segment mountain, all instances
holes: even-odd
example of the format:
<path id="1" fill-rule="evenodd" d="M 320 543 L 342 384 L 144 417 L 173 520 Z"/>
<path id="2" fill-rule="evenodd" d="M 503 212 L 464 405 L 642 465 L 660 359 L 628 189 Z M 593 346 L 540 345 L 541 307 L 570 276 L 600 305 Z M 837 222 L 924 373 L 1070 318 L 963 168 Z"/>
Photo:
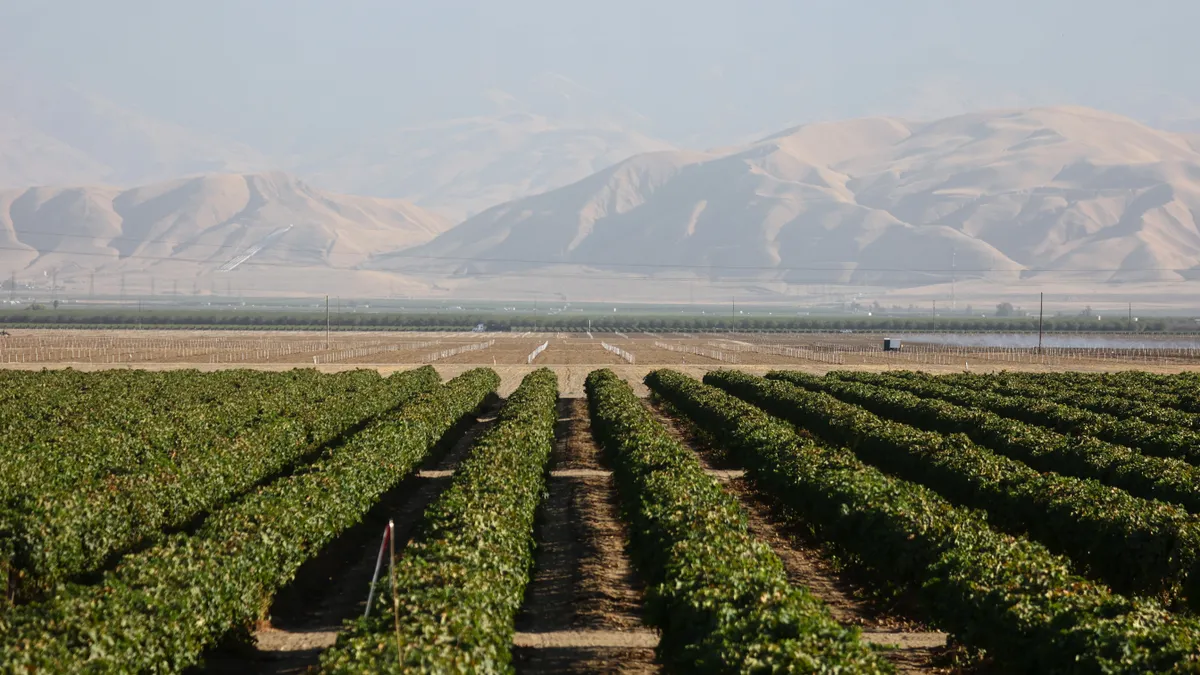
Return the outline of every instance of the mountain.
<path id="1" fill-rule="evenodd" d="M 12 69 L 0 69 L 0 188 L 51 185 L 114 185 L 126 187 L 209 173 L 246 173 L 280 168 L 304 177 L 315 186 L 343 193 L 405 199 L 457 221 L 500 203 L 561 187 L 639 153 L 672 148 L 667 144 L 632 130 L 647 123 L 642 117 L 563 77 L 550 74 L 535 78 L 513 93 L 490 89 L 480 107 L 483 115 L 385 131 L 367 130 L 353 142 L 336 135 L 310 134 L 289 153 L 267 153 L 130 110 L 80 88 L 23 76 Z"/>
<path id="2" fill-rule="evenodd" d="M 1188 288 L 1179 281 L 1200 278 L 1200 135 L 1157 130 L 1123 117 L 1083 108 L 1061 107 L 989 111 L 924 122 L 874 117 L 799 126 L 748 143 L 702 152 L 677 150 L 610 120 L 627 113 L 616 107 L 593 119 L 568 123 L 535 113 L 495 92 L 507 113 L 407 129 L 279 162 L 300 167 L 305 182 L 285 173 L 219 172 L 131 189 L 98 186 L 145 174 L 188 172 L 263 161 L 253 153 L 197 137 L 64 89 L 50 97 L 23 90 L 0 103 L 0 176 L 23 175 L 17 184 L 36 183 L 38 171 L 72 178 L 64 183 L 93 186 L 0 190 L 0 255 L 20 277 L 57 275 L 60 285 L 146 291 L 151 281 L 197 292 L 231 290 L 322 294 L 332 289 L 365 296 L 400 293 L 519 297 L 552 293 L 580 299 L 785 298 L 826 293 L 815 288 L 939 298 L 1038 289 L 1095 289 L 1102 281 L 1170 295 Z M 587 92 L 551 78 L 542 107 L 586 99 Z M 477 212 L 455 228 L 445 216 Z M 231 272 L 217 271 L 254 252 Z M 329 187 L 375 197 L 349 197 Z"/>
<path id="3" fill-rule="evenodd" d="M 266 168 L 270 163 L 255 150 L 148 117 L 73 87 L 35 81 L 0 68 L 0 158 L 0 187 L 102 183 L 106 184 L 133 185 L 200 173 L 252 171 Z"/>
<path id="4" fill-rule="evenodd" d="M 786 295 L 813 284 L 849 284 L 912 288 L 974 279 L 985 285 L 1019 285 L 1024 281 L 1071 280 L 1169 283 L 1194 276 L 1200 265 L 1200 146 L 1195 137 L 1156 130 L 1126 118 L 1083 108 L 1055 107 L 967 114 L 925 123 L 873 118 L 799 126 L 742 146 L 705 153 L 672 151 L 642 154 L 562 188 L 490 208 L 419 248 L 374 257 L 368 269 L 457 277 L 454 286 L 464 293 L 501 288 L 515 279 L 557 274 L 580 293 L 597 292 L 609 281 L 655 279 L 663 290 L 686 280 Z"/>
<path id="5" fill-rule="evenodd" d="M 362 142 L 306 154 L 289 163 L 293 171 L 323 187 L 349 193 L 401 198 L 458 220 L 498 204 L 561 187 L 637 154 L 671 148 L 666 143 L 614 125 L 583 122 L 564 122 L 533 113 L 514 112 L 496 116 L 466 118 L 398 130 L 366 138 Z"/>
<path id="6" fill-rule="evenodd" d="M 56 274 L 58 283 L 77 295 L 94 285 L 98 292 L 148 293 L 153 278 L 160 293 L 169 287 L 178 292 L 246 290 L 268 293 L 317 293 L 344 288 L 362 295 L 368 289 L 385 296 L 395 281 L 391 276 L 356 271 L 354 267 L 383 251 L 424 243 L 452 226 L 448 220 L 402 201 L 340 195 L 319 190 L 285 173 L 207 175 L 125 190 L 108 187 L 66 187 L 0 190 L 0 262 L 22 279 L 47 279 Z"/>

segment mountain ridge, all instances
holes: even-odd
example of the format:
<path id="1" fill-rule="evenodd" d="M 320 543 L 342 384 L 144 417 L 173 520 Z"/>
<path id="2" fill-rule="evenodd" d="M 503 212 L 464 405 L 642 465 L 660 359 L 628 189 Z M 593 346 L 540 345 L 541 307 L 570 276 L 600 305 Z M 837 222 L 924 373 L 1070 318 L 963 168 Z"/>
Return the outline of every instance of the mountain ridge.
<path id="1" fill-rule="evenodd" d="M 1051 285 L 1148 284 L 1161 289 L 1200 277 L 1200 155 L 1196 136 L 1165 132 L 1105 111 L 1065 106 L 987 111 L 922 122 L 876 117 L 793 126 L 746 144 L 703 151 L 656 148 L 601 168 L 569 184 L 491 206 L 458 224 L 404 200 L 350 196 L 329 192 L 287 173 L 217 174 L 133 188 L 91 187 L 0 191 L 0 243 L 12 268 L 32 275 L 63 268 L 98 269 L 111 283 L 119 274 L 164 275 L 176 260 L 180 279 L 209 279 L 223 259 L 290 223 L 298 226 L 234 275 L 258 288 L 309 290 L 336 286 L 367 296 L 384 286 L 415 294 L 473 296 L 536 294 L 549 285 L 575 297 L 691 297 L 697 286 L 709 296 L 750 291 L 762 298 L 800 297 L 824 286 L 945 296 L 974 286 L 983 290 Z M 448 137 L 496 131 L 488 118 L 442 122 Z M 557 131 L 559 122 L 519 111 L 503 124 Z M 82 224 L 73 237 L 54 239 L 52 225 L 73 218 Z M 16 221 L 42 223 L 39 240 L 18 237 Z M 432 166 L 450 160 L 428 150 Z"/>
<path id="2" fill-rule="evenodd" d="M 250 252 L 236 275 L 222 280 L 281 293 L 298 280 L 311 288 L 317 279 L 304 276 L 321 275 L 328 286 L 346 286 L 338 276 L 355 276 L 355 266 L 380 251 L 426 241 L 452 226 L 448 220 L 403 201 L 341 195 L 320 190 L 282 171 L 250 174 L 220 174 L 188 178 L 129 189 L 110 187 L 42 187 L 0 190 L 0 251 L 3 262 L 23 276 L 57 274 L 61 282 L 79 287 L 85 277 L 102 292 L 124 291 L 125 276 L 135 275 L 143 285 L 150 278 L 212 286 L 221 270 Z"/>
<path id="3" fill-rule="evenodd" d="M 673 146 L 622 125 L 639 122 L 630 111 L 598 109 L 598 114 L 585 114 L 587 106 L 600 106 L 601 97 L 563 78 L 548 77 L 530 84 L 534 105 L 510 95 L 491 103 L 489 113 L 366 133 L 355 140 L 335 138 L 326 142 L 309 139 L 290 150 L 270 153 L 157 119 L 73 86 L 26 78 L 11 69 L 0 68 L 0 172 L 0 188 L 79 184 L 129 187 L 211 173 L 237 173 L 281 170 L 304 176 L 312 185 L 346 194 L 405 199 L 457 220 L 496 204 L 565 185 L 632 155 Z M 540 112 L 539 108 L 559 113 L 561 118 Z M 486 92 L 494 98 L 504 92 Z"/>
<path id="4" fill-rule="evenodd" d="M 1120 116 L 1075 106 L 975 112 L 925 123 L 870 118 L 792 127 L 745 146 L 704 153 L 673 151 L 639 155 L 563 188 L 493 207 L 403 256 L 378 255 L 369 265 L 371 269 L 455 275 L 514 274 L 560 263 L 616 272 L 635 266 L 673 276 L 678 269 L 711 270 L 692 277 L 790 284 L 844 283 L 913 286 L 984 277 L 996 282 L 1013 282 L 1041 274 L 1097 270 L 1098 281 L 1181 281 L 1200 265 L 1200 238 L 1194 214 L 1200 213 L 1200 156 L 1189 137 L 1160 131 Z M 406 263 L 423 255 L 443 262 Z M 456 258 L 483 259 L 474 263 L 454 262 Z M 754 269 L 753 275 L 728 271 Z"/>

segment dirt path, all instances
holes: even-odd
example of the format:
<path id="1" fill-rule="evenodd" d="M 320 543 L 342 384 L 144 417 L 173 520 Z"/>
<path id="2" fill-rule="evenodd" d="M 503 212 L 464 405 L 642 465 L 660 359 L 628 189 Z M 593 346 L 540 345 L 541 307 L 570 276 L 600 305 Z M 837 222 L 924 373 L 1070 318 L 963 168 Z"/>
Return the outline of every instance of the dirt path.
<path id="1" fill-rule="evenodd" d="M 723 484 L 730 493 L 737 497 L 747 515 L 750 532 L 757 538 L 770 546 L 783 562 L 790 582 L 795 586 L 804 587 L 827 604 L 834 619 L 843 624 L 857 626 L 862 630 L 864 641 L 890 646 L 887 657 L 901 673 L 942 673 L 951 671 L 938 665 L 947 653 L 947 634 L 935 631 L 896 612 L 884 610 L 864 598 L 864 593 L 842 574 L 837 571 L 823 555 L 818 545 L 804 537 L 794 515 L 785 518 L 771 498 L 755 489 L 749 478 L 731 472 Z M 697 451 L 702 464 L 713 474 L 732 470 L 732 463 L 659 408 L 648 403 L 649 407 L 677 438 Z"/>
<path id="2" fill-rule="evenodd" d="M 453 470 L 465 456 L 474 440 L 493 421 L 500 402 L 492 401 L 457 434 L 450 433 L 449 438 L 457 438 L 450 447 L 435 451 L 415 474 L 387 493 L 363 521 L 326 547 L 319 556 L 302 567 L 295 581 L 276 595 L 270 610 L 270 620 L 260 625 L 254 633 L 254 645 L 216 650 L 206 655 L 206 667 L 196 673 L 254 673 L 276 675 L 304 673 L 317 664 L 321 652 L 333 645 L 344 621 L 361 615 L 377 557 L 380 538 L 388 520 L 394 520 L 398 554 L 414 534 L 428 505 L 448 486 Z"/>
<path id="3" fill-rule="evenodd" d="M 549 366 L 568 365 L 590 365 L 597 368 L 607 365 L 617 365 L 626 363 L 622 358 L 604 349 L 600 340 L 591 340 L 576 338 L 552 339 L 548 348 L 535 362 L 539 365 Z"/>
<path id="4" fill-rule="evenodd" d="M 658 637 L 642 623 L 642 587 L 625 552 L 626 532 L 619 518 L 615 485 L 591 436 L 586 404 L 582 399 L 560 399 L 560 414 L 546 500 L 539 518 L 535 569 L 517 625 L 513 651 L 515 667 L 522 673 L 657 673 L 653 649 Z"/>

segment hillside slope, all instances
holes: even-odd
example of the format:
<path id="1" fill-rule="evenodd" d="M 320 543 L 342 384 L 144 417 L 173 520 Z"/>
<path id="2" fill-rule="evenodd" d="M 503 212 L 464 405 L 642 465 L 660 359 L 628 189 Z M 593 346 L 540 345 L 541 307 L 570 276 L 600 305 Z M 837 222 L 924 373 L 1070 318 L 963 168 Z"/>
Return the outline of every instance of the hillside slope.
<path id="1" fill-rule="evenodd" d="M 573 276 L 591 271 L 774 286 L 839 283 L 910 287 L 973 279 L 1002 284 L 1043 277 L 1061 280 L 1173 282 L 1189 277 L 1200 265 L 1200 155 L 1191 137 L 1155 130 L 1123 117 L 1081 108 L 1057 107 L 968 114 L 925 124 L 878 118 L 809 125 L 790 129 L 748 145 L 711 153 L 663 152 L 640 155 L 564 188 L 491 208 L 420 248 L 376 257 L 370 269 L 459 276 L 461 289 L 492 275 L 528 275 L 549 269 L 570 269 Z"/>
<path id="2" fill-rule="evenodd" d="M 424 243 L 452 226 L 449 221 L 403 201 L 341 195 L 318 190 L 285 173 L 217 174 L 125 190 L 103 187 L 0 189 L 0 261 L 23 278 L 43 278 L 56 273 L 59 283 L 79 291 L 94 279 L 98 292 L 115 291 L 124 282 L 129 292 L 147 293 L 150 278 L 159 280 L 158 292 L 170 288 L 189 292 L 236 288 L 275 292 L 355 284 L 372 276 L 353 269 L 379 252 Z M 254 250 L 253 256 L 235 265 L 239 259 Z"/>

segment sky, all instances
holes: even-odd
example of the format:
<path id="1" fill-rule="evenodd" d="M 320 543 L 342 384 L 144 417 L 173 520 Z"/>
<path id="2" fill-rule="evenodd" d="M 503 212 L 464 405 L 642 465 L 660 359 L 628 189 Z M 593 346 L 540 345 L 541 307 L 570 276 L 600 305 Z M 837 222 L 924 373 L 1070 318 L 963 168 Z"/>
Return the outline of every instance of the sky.
<path id="1" fill-rule="evenodd" d="M 0 5 L 0 65 L 28 77 L 70 83 L 139 112 L 271 149 L 497 111 L 484 92 L 507 91 L 536 112 L 562 105 L 539 84 L 549 72 L 573 81 L 575 107 L 604 112 L 624 124 L 681 145 L 709 145 L 741 140 L 803 122 L 872 115 L 932 118 L 976 109 L 1052 104 L 1089 105 L 1156 123 L 1200 116 L 1200 43 L 1192 35 L 1200 20 L 1200 3 L 1189 0 L 1009 0 L 1005 2 L 943 1 L 657 0 L 586 2 L 554 0 L 425 0 L 204 0 L 4 0 Z"/>

